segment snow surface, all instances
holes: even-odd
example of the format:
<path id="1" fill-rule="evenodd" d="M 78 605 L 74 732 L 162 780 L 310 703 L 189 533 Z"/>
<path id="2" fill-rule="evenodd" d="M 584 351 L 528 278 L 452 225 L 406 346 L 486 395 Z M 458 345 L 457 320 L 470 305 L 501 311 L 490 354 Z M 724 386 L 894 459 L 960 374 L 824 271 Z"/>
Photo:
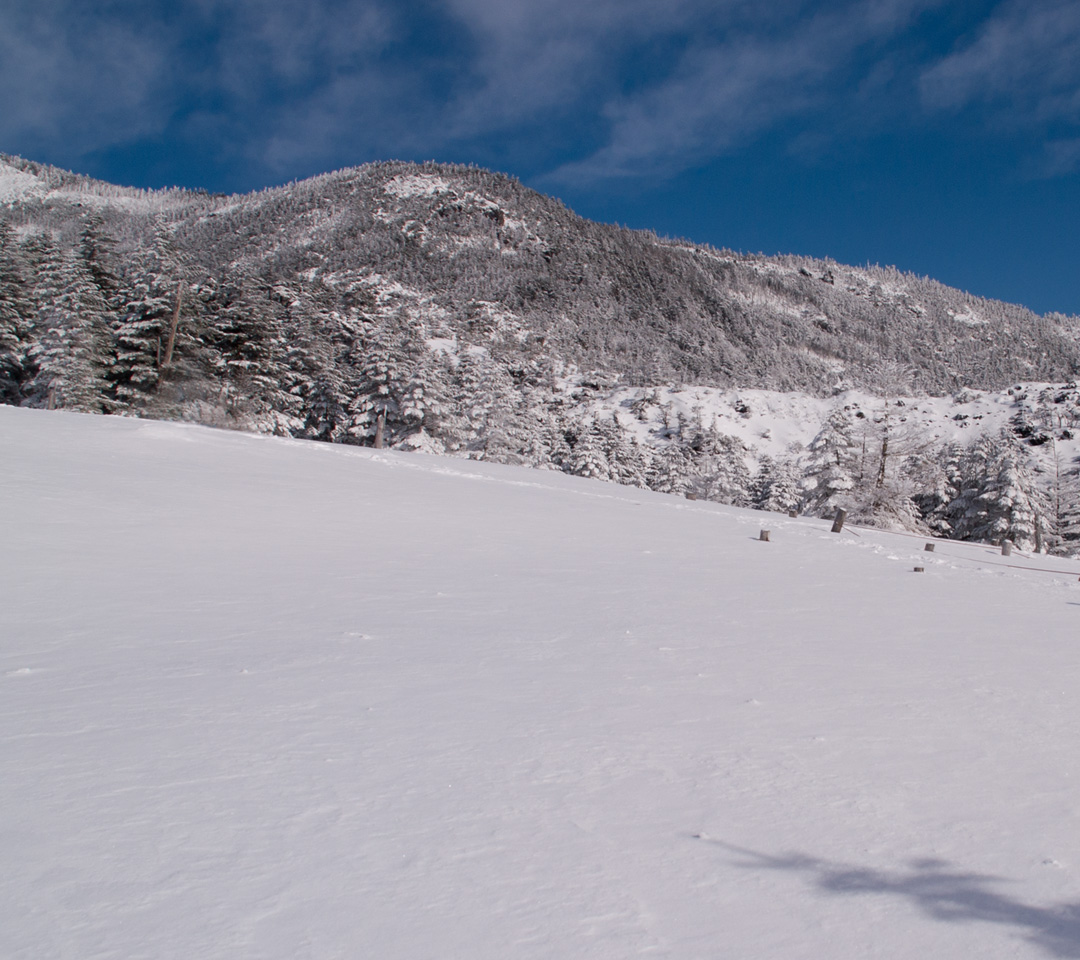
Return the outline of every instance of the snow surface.
<path id="1" fill-rule="evenodd" d="M 0 651 L 0 956 L 7 958 L 408 958 L 774 958 L 1080 957 L 1080 567 L 1063 559 L 1003 557 L 987 546 L 940 543 L 928 554 L 919 538 L 861 530 L 832 535 L 823 521 L 756 513 L 525 469 L 252 436 L 184 425 L 0 407 L 0 601 L 4 615 Z"/>

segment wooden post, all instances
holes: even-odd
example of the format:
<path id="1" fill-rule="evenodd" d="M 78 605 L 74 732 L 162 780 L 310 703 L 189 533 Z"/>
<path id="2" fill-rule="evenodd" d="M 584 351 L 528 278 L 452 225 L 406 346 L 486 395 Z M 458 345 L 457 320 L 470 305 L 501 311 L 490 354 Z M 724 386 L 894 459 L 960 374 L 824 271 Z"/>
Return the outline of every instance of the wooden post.
<path id="1" fill-rule="evenodd" d="M 384 437 L 385 417 L 385 413 L 380 413 L 378 416 L 374 441 L 374 446 L 377 450 L 383 448 L 384 444 Z"/>
<path id="2" fill-rule="evenodd" d="M 919 573 L 924 572 L 925 568 L 920 566 L 916 566 L 915 568 L 914 566 L 914 572 Z"/>
<path id="3" fill-rule="evenodd" d="M 787 515 L 791 518 L 797 518 L 799 513 L 795 510 L 789 510 Z"/>
<path id="4" fill-rule="evenodd" d="M 838 508 L 835 516 L 831 530 L 832 533 L 841 533 L 846 517 L 846 512 L 843 508 Z"/>
<path id="5" fill-rule="evenodd" d="M 1001 556 L 1010 556 L 1012 552 L 1013 545 L 1011 541 L 1007 540 L 1002 540 L 1001 545 Z"/>
<path id="6" fill-rule="evenodd" d="M 935 543 L 926 543 L 924 549 L 925 552 L 934 552 L 935 548 Z"/>
<path id="7" fill-rule="evenodd" d="M 770 538 L 771 531 L 766 529 L 761 529 L 759 536 L 759 541 L 769 542 Z"/>

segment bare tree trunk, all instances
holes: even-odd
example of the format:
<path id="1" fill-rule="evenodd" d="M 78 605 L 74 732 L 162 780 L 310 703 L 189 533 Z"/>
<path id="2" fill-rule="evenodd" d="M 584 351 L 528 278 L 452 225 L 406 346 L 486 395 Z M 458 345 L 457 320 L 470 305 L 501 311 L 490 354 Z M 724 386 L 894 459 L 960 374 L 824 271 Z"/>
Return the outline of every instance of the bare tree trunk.
<path id="1" fill-rule="evenodd" d="M 879 488 L 883 486 L 886 478 L 886 469 L 889 443 L 887 435 L 882 440 L 880 459 L 880 464 L 876 484 Z"/>
<path id="2" fill-rule="evenodd" d="M 183 286 L 182 282 L 178 282 L 174 309 L 172 317 L 164 356 L 159 367 L 163 370 L 170 364 L 174 348 L 176 335 L 181 311 Z"/>

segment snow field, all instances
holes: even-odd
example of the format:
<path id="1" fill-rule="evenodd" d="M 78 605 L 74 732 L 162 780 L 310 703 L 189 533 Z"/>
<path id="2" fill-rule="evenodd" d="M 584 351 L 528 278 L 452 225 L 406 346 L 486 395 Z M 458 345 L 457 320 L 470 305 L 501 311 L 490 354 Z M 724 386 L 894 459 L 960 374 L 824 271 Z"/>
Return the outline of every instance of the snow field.
<path id="1" fill-rule="evenodd" d="M 1061 570 L 1061 575 L 1003 567 L 995 550 L 947 543 L 927 554 L 922 540 L 860 529 L 832 536 L 827 523 L 694 502 L 549 473 L 407 454 L 295 442 L 155 422 L 0 408 L 0 610 L 0 850 L 0 956 L 14 958 L 623 958 L 1080 957 L 1080 750 L 1080 565 L 1059 559 L 1012 557 L 1016 565 Z"/>

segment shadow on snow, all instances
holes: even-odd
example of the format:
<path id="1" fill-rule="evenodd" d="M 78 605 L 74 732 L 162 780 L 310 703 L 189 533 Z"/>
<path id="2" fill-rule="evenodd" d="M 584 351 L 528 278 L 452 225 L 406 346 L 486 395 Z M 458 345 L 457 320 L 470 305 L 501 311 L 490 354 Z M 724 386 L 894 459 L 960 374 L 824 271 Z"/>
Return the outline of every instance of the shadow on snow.
<path id="1" fill-rule="evenodd" d="M 904 898 L 934 920 L 955 923 L 987 923 L 1016 928 L 1023 937 L 1053 958 L 1080 958 L 1080 902 L 1033 906 L 995 890 L 993 885 L 1002 883 L 1004 878 L 957 871 L 946 861 L 934 859 L 911 860 L 906 869 L 888 871 L 856 866 L 795 853 L 771 855 L 739 847 L 712 838 L 698 837 L 719 846 L 740 857 L 734 864 L 745 869 L 786 871 L 803 875 L 813 887 L 827 893 L 839 895 L 880 894 Z"/>

